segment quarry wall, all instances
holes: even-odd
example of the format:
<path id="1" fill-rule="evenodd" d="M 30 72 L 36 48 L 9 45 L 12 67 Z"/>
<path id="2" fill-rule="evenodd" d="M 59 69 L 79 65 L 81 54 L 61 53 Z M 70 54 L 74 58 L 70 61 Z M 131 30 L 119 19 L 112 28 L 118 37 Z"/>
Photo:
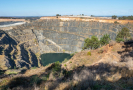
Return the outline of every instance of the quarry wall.
<path id="1" fill-rule="evenodd" d="M 6 58 L 7 64 L 6 65 L 14 67 L 14 65 L 17 67 L 22 67 L 26 66 L 29 68 L 33 66 L 41 66 L 40 63 L 40 55 L 46 53 L 70 53 L 79 52 L 81 51 L 83 46 L 84 46 L 84 40 L 89 37 L 89 38 L 93 35 L 97 36 L 99 39 L 105 34 L 109 34 L 111 39 L 114 40 L 118 32 L 124 27 L 125 27 L 129 28 L 131 36 L 133 36 L 133 25 L 132 23 L 122 24 L 118 24 L 101 22 L 93 21 L 89 21 L 61 19 L 41 19 L 30 23 L 26 23 L 22 25 L 13 27 L 13 29 L 7 29 L 3 31 L 7 34 L 1 33 L 0 32 L 1 37 L 0 38 L 0 46 L 1 44 L 3 48 L 7 48 L 3 50 L 8 54 L 4 54 L 6 56 L 10 59 L 11 62 L 14 62 L 14 64 L 10 64 L 8 59 Z M 15 43 L 16 41 L 15 45 L 9 41 L 8 46 L 10 48 L 4 47 L 8 44 L 2 45 L 2 43 L 6 40 L 8 40 L 8 38 L 11 38 Z M 9 58 L 8 53 L 10 53 L 11 56 Z M 5 40 L 3 39 L 6 37 L 7 37 Z M 12 53 L 14 54 L 11 55 L 11 52 Z M 2 36 L 3 34 L 4 36 L 4 37 Z"/>
<path id="2" fill-rule="evenodd" d="M 73 52 L 77 52 L 81 51 L 84 44 L 84 39 L 89 37 L 89 38 L 93 35 L 97 36 L 99 39 L 105 34 L 109 34 L 112 40 L 115 40 L 115 38 L 118 32 L 124 27 L 128 27 L 130 30 L 131 35 L 132 35 L 133 29 L 132 25 L 128 24 L 124 25 L 123 24 L 105 23 L 93 21 L 75 21 L 77 20 L 66 21 L 59 19 L 43 19 L 45 20 L 40 20 L 32 23 L 28 23 L 18 27 L 12 30 L 9 30 L 8 33 L 17 39 L 18 42 L 24 42 L 25 44 L 30 46 L 26 46 L 27 47 L 35 46 L 39 48 L 40 48 L 40 53 L 58 52 L 66 52 L 70 53 Z M 32 42 L 34 42 L 30 45 L 29 44 L 29 39 L 31 43 Z M 32 44 L 36 42 L 37 43 L 36 45 Z M 35 53 L 38 50 L 34 50 Z"/>

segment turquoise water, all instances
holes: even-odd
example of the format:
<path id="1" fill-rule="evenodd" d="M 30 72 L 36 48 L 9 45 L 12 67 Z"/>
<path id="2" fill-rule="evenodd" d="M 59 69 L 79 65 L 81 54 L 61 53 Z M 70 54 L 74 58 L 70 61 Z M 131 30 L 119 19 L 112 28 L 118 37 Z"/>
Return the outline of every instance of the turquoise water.
<path id="1" fill-rule="evenodd" d="M 63 59 L 67 59 L 65 58 L 70 59 L 72 56 L 70 54 L 64 53 L 45 53 L 47 54 L 42 54 L 41 57 L 41 64 L 44 66 L 49 65 L 47 64 L 53 63 L 57 61 L 61 62 L 65 60 Z"/>

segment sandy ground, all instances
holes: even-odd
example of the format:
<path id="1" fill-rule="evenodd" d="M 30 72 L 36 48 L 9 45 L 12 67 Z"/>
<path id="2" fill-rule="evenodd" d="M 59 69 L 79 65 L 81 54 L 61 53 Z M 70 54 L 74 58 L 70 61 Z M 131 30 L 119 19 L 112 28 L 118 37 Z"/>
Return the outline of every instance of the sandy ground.
<path id="1" fill-rule="evenodd" d="M 11 21 L 25 21 L 25 19 L 0 19 L 0 22 L 4 22 Z"/>
<path id="2" fill-rule="evenodd" d="M 93 21 L 107 23 L 114 23 L 116 21 L 119 23 L 123 24 L 132 23 L 133 23 L 133 20 L 121 20 L 115 19 L 111 19 L 104 17 L 105 18 L 97 17 L 71 17 L 65 16 L 67 17 L 63 16 L 59 16 L 58 18 L 56 17 L 41 17 L 40 20 L 43 19 L 60 19 L 62 21 L 69 21 L 73 20 L 80 21 Z"/>

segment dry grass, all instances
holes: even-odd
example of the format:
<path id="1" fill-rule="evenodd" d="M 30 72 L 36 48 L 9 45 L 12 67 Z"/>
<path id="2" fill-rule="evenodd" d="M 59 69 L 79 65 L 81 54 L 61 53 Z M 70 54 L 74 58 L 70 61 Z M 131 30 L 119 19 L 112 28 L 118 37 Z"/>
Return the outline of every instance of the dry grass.
<path id="1" fill-rule="evenodd" d="M 4 73 L 7 74 L 18 74 L 20 72 L 18 71 L 12 70 L 8 70 Z"/>
<path id="2" fill-rule="evenodd" d="M 131 69 L 131 65 L 128 64 L 132 61 L 127 58 L 125 58 L 127 55 L 125 57 L 125 50 L 127 50 L 127 48 L 121 48 L 124 46 L 120 44 L 115 44 L 114 46 L 110 47 L 107 45 L 103 47 L 102 48 L 103 52 L 102 53 L 98 53 L 98 51 L 102 49 L 100 49 L 88 51 L 83 51 L 79 53 L 76 53 L 69 61 L 62 63 L 62 67 L 61 70 L 55 73 L 53 72 L 54 64 L 51 64 L 45 67 L 38 68 L 34 69 L 27 70 L 23 76 L 25 76 L 28 83 L 32 83 L 31 82 L 33 75 L 36 75 L 38 82 L 39 80 L 43 81 L 38 85 L 36 83 L 36 89 L 43 90 L 88 90 L 108 90 L 116 90 L 114 89 L 121 90 L 132 90 L 133 88 L 133 70 Z M 12 83 L 12 79 L 3 79 L 1 83 L 0 82 L 0 86 L 7 85 L 11 85 L 8 83 Z M 124 56 L 124 59 L 126 59 L 124 63 L 120 61 L 122 56 Z M 91 52 L 91 56 L 86 54 L 88 53 L 86 52 Z M 131 59 L 133 58 L 130 55 Z M 129 50 L 127 51 L 131 51 L 133 50 Z M 128 48 L 131 49 L 133 48 Z"/>
<path id="3" fill-rule="evenodd" d="M 104 46 L 103 48 L 102 46 L 103 52 L 104 53 L 98 53 L 99 49 L 95 50 L 87 51 L 83 51 L 79 53 L 77 53 L 67 62 L 62 65 L 63 67 L 66 63 L 68 69 L 73 69 L 74 65 L 76 67 L 84 65 L 87 66 L 89 66 L 97 62 L 104 56 L 108 49 L 108 46 Z M 88 54 L 89 51 L 89 56 Z"/>

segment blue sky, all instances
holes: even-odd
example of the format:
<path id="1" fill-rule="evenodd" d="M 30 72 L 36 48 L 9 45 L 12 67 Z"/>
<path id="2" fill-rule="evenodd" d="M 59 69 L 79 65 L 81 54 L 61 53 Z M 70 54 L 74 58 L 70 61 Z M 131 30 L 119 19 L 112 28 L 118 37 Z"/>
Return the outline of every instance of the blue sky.
<path id="1" fill-rule="evenodd" d="M 69 14 L 77 15 L 81 14 L 90 15 L 133 15 L 133 0 L 0 0 L 0 16 L 52 16 L 57 14 L 66 15 L 71 15 Z"/>

